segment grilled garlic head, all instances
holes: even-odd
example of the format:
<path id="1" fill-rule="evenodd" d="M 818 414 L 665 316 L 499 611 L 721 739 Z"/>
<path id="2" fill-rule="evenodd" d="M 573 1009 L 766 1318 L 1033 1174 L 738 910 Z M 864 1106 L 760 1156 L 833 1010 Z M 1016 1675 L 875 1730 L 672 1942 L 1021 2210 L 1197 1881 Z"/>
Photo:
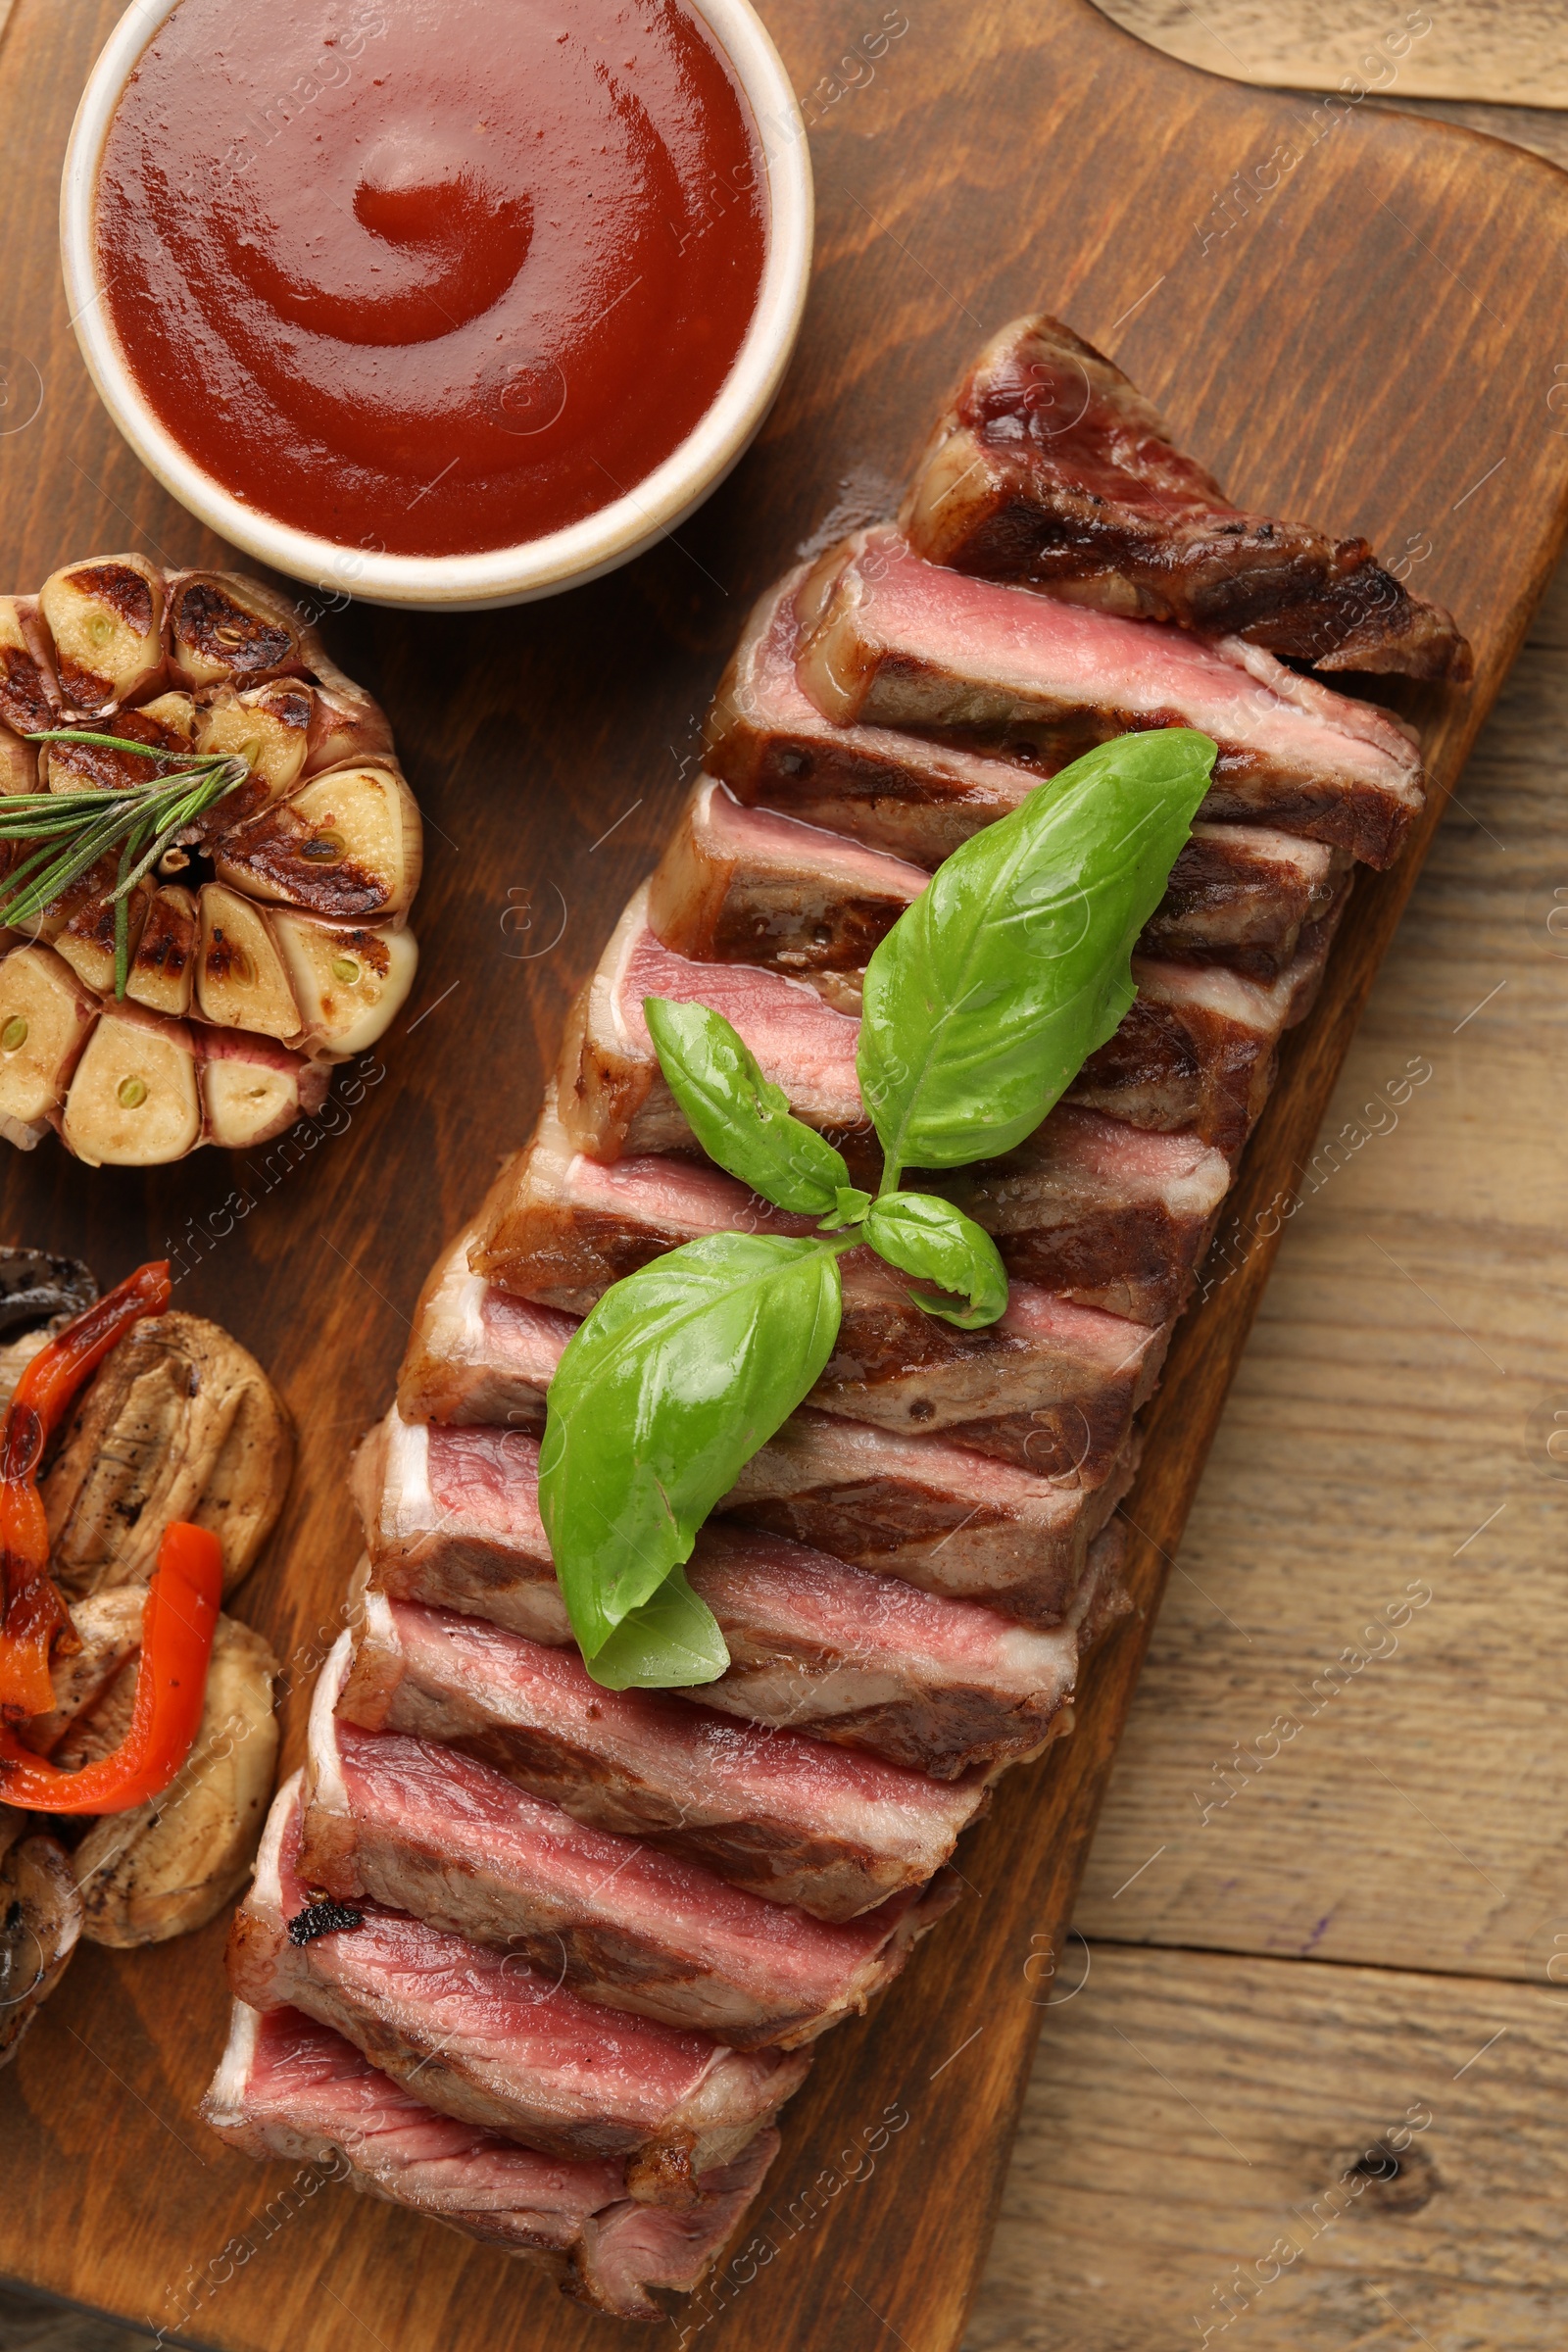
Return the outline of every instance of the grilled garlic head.
<path id="1" fill-rule="evenodd" d="M 0 597 L 0 811 L 20 794 L 127 793 L 178 779 L 161 755 L 232 764 L 220 792 L 179 828 L 148 872 L 122 894 L 119 841 L 44 905 L 16 905 L 14 930 L 0 933 L 0 1135 L 28 1150 L 51 1128 L 88 1164 L 148 1166 L 178 1158 L 201 1144 L 247 1149 L 267 1142 L 323 1102 L 332 1065 L 374 1045 L 407 1000 L 417 953 L 408 919 L 423 862 L 421 821 L 379 707 L 330 662 L 316 633 L 276 592 L 242 575 L 197 570 L 165 573 L 143 556 L 119 554 L 62 566 L 36 595 Z M 0 904 L 33 853 L 29 838 L 0 838 Z M 30 740 L 59 728 L 112 737 L 121 745 Z"/>

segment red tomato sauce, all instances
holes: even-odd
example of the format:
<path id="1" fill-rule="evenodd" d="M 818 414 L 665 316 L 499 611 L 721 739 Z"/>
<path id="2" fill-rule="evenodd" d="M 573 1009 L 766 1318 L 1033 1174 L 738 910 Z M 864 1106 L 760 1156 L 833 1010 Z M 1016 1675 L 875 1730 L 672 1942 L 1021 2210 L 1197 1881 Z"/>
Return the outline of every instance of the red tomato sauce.
<path id="1" fill-rule="evenodd" d="M 697 424 L 722 386 L 755 312 L 767 231 L 760 142 L 733 70 L 685 0 L 183 0 L 142 57 L 110 127 L 98 187 L 99 257 L 112 322 L 144 397 L 178 443 L 218 481 L 264 513 L 351 547 L 436 556 L 514 546 L 592 514 L 646 478 Z"/>

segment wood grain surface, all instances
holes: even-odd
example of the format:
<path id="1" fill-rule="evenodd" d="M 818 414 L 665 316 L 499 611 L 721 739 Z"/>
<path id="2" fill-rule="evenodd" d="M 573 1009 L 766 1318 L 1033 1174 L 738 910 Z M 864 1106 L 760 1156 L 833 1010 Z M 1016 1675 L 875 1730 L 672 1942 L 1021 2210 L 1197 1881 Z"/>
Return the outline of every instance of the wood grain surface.
<path id="1" fill-rule="evenodd" d="M 1186 0 L 1098 0 L 1107 17 L 1168 54 L 1219 74 L 1282 87 L 1328 90 L 1355 84 L 1411 96 L 1511 104 L 1529 108 L 1568 107 L 1568 24 L 1558 0 L 1433 0 L 1431 7 L 1390 6 L 1388 0 L 1209 0 L 1200 11 Z"/>
<path id="2" fill-rule="evenodd" d="M 88 1253 L 107 1275 L 167 1245 L 181 1247 L 180 1303 L 221 1316 L 271 1367 L 302 1421 L 302 1461 L 283 1530 L 244 1600 L 306 1683 L 331 1625 L 354 1545 L 342 1465 L 351 1439 L 381 1407 L 423 1266 L 531 1118 L 566 998 L 662 837 L 690 768 L 701 712 L 748 600 L 808 537 L 879 507 L 906 468 L 947 381 L 982 335 L 1018 309 L 1045 302 L 1113 352 L 1237 490 L 1370 533 L 1459 612 L 1481 661 L 1472 696 L 1412 695 L 1441 783 L 1453 780 L 1561 542 L 1568 470 L 1555 414 L 1555 250 L 1568 225 L 1568 183 L 1546 165 L 1464 134 L 1348 105 L 1303 130 L 1299 104 L 1217 83 L 1139 49 L 1079 0 L 912 7 L 883 50 L 877 14 L 810 0 L 767 12 L 813 125 L 820 225 L 816 285 L 799 359 L 762 441 L 718 499 L 655 556 L 583 595 L 511 614 L 425 624 L 359 609 L 328 624 L 335 653 L 385 699 L 433 831 L 419 924 L 427 955 L 410 1018 L 362 1080 L 351 1117 L 278 1176 L 202 1156 L 147 1179 L 82 1171 L 47 1154 L 7 1166 L 6 1231 Z M 1125 1628 L 1089 1675 L 1076 1735 L 1045 1772 L 1016 1775 L 962 1860 L 970 1893 L 875 2016 L 831 2037 L 791 2118 L 759 2247 L 680 2326 L 741 2347 L 952 2347 L 979 2274 L 1044 1996 L 1153 1609 L 1275 1244 L 1262 1232 L 1174 1349 L 1134 1513 L 1142 1620 Z M 221 2035 L 217 1931 L 161 1953 L 83 1956 L 0 2089 L 7 2175 L 0 2268 L 65 2296 L 224 2347 L 522 2341 L 548 2352 L 611 2339 L 501 2258 L 207 2143 L 191 2114 Z M 1 333 L 14 384 L 36 368 L 42 406 L 0 446 L 6 558 L 23 585 L 68 555 L 134 543 L 183 562 L 218 553 L 121 450 L 86 392 L 54 278 L 53 191 L 72 100 L 114 11 L 95 0 L 19 0 L 0 57 L 0 123 L 17 189 Z M 1317 1015 L 1294 1042 L 1236 1203 L 1246 1233 L 1306 1161 L 1358 1010 L 1414 875 L 1421 844 L 1394 877 L 1362 882 Z M 1216 192 L 1297 139 L 1301 150 L 1268 199 L 1215 220 Z"/>

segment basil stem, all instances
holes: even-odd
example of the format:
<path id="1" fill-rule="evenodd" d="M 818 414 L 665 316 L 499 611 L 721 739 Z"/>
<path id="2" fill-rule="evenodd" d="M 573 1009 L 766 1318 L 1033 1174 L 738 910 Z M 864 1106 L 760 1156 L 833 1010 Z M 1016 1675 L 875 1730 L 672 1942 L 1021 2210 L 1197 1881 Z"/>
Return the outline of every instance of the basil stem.
<path id="1" fill-rule="evenodd" d="M 1139 933 L 1157 906 L 1207 785 L 1217 746 L 1189 729 L 1165 728 L 1122 737 L 1095 749 L 1037 789 L 1012 813 L 972 837 L 949 858 L 876 949 L 866 972 L 858 1062 L 861 1091 L 884 1147 L 889 1192 L 906 1166 L 948 1168 L 1008 1151 L 1041 1123 L 1090 1054 L 1112 1034 L 1134 999 L 1129 957 Z"/>

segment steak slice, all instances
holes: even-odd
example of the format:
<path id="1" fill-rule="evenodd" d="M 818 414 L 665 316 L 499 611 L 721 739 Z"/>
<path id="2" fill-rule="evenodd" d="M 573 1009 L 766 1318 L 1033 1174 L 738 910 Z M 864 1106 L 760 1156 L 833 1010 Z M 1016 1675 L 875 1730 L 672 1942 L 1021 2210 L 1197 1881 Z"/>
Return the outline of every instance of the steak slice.
<path id="1" fill-rule="evenodd" d="M 557 2157 L 624 2161 L 627 2193 L 644 2202 L 689 2203 L 699 2176 L 734 2159 L 803 2080 L 809 2060 L 805 2053 L 735 2053 L 710 2038 L 592 2007 L 515 1955 L 503 1955 L 366 1899 L 354 1907 L 352 1927 L 311 1916 L 328 1907 L 300 1871 L 301 1775 L 277 1792 L 258 1856 L 256 1878 L 229 1935 L 227 1962 L 231 1989 L 254 2009 L 293 2006 L 345 2035 L 369 2061 L 438 2111 Z"/>
<path id="2" fill-rule="evenodd" d="M 372 1731 L 391 1730 L 459 1748 L 593 1829 L 614 1832 L 705 1865 L 730 1884 L 827 1920 L 851 1919 L 932 1878 L 987 1802 L 982 1776 L 948 1784 L 784 1729 L 748 1729 L 703 1706 L 657 1691 L 608 1691 L 592 1682 L 574 1649 L 543 1647 L 485 1621 L 368 1592 L 354 1633 L 351 1661 L 336 1701 L 338 1716 Z"/>
<path id="3" fill-rule="evenodd" d="M 693 960 L 751 963 L 796 976 L 833 972 L 857 976 L 842 985 L 846 994 L 880 941 L 926 884 L 925 869 L 766 808 L 745 808 L 713 778 L 704 778 L 690 800 L 650 887 L 648 923 L 662 945 Z M 1255 978 L 1274 979 L 1295 954 L 1304 926 L 1325 916 L 1348 884 L 1337 869 L 1349 864 L 1345 854 L 1260 826 L 1198 825 L 1173 868 L 1165 899 L 1142 936 L 1145 954 L 1182 960 L 1222 963 Z"/>
<path id="4" fill-rule="evenodd" d="M 1202 815 L 1257 821 L 1323 841 L 1380 868 L 1391 864 L 1423 802 L 1420 761 L 1409 735 L 1389 714 L 1292 672 L 1265 651 L 1232 636 L 1210 644 L 1181 629 L 1103 613 L 928 564 L 890 531 L 860 533 L 822 563 L 798 599 L 804 625 L 798 667 L 801 684 L 827 718 L 956 736 L 974 749 L 1026 734 L 1050 763 L 1132 729 L 1177 724 L 1200 728 L 1220 746 Z"/>
<path id="5" fill-rule="evenodd" d="M 712 1524 L 703 1532 L 687 1573 L 723 1629 L 733 1661 L 726 1676 L 702 1688 L 705 1706 L 863 1747 L 891 1761 L 952 1780 L 972 1766 L 1031 1754 L 1053 1735 L 1075 1675 L 1079 1626 L 1094 1622 L 1114 1583 L 1121 1530 L 1113 1526 L 1096 1540 L 1065 1624 L 1051 1632 L 1028 1629 L 977 1604 L 928 1593 L 762 1533 Z M 521 1433 L 402 1425 L 393 1414 L 360 1446 L 354 1482 L 366 1529 L 371 1588 L 391 1596 L 484 1617 L 545 1646 L 564 1647 L 571 1640 L 537 1505 L 537 1444 Z"/>
<path id="6" fill-rule="evenodd" d="M 734 2230 L 780 2145 L 776 2131 L 760 2131 L 733 2164 L 703 2176 L 696 2200 L 686 2210 L 655 2209 L 627 2200 L 619 2165 L 545 2158 L 476 2127 L 437 2113 L 372 2066 L 341 2035 L 290 2007 L 262 2012 L 235 2001 L 225 2049 L 200 2109 L 203 2120 L 228 2143 L 255 2157 L 323 2165 L 354 2188 L 446 2225 L 471 2239 L 503 2247 L 550 2275 L 564 2290 L 618 2318 L 659 2322 L 668 2317 L 649 2289 L 692 2292 Z"/>
<path id="7" fill-rule="evenodd" d="M 829 1134 L 858 1165 L 876 1148 L 861 1102 L 855 1065 L 858 1021 L 829 1004 L 806 982 L 752 965 L 696 962 L 662 946 L 647 924 L 648 885 L 631 899 L 593 974 L 568 1015 L 557 1081 L 557 1107 L 562 1127 L 574 1146 L 605 1161 L 633 1153 L 696 1150 L 695 1140 L 661 1072 L 642 1009 L 647 996 L 704 1004 L 723 1014 L 746 1040 L 769 1078 L 786 1087 L 798 1117 Z"/>
<path id="8" fill-rule="evenodd" d="M 586 2003 L 714 2035 L 733 2048 L 797 2047 L 865 2005 L 899 1971 L 914 1939 L 932 1923 L 958 1884 L 901 1891 L 857 1920 L 831 1924 L 727 1884 L 698 1863 L 582 1823 L 554 1803 L 531 1796 L 481 1761 L 426 1740 L 336 1722 L 332 1707 L 349 1659 L 347 1636 L 318 1681 L 312 1716 L 300 1871 L 334 1898 L 355 1902 L 366 1896 L 475 1942 L 517 1953 L 548 1981 L 564 1982 Z"/>
<path id="9" fill-rule="evenodd" d="M 1331 670 L 1355 670 L 1461 680 L 1472 674 L 1469 649 L 1446 612 L 1406 590 L 1361 538 L 1334 540 L 1312 526 L 1267 518 L 1235 507 L 1206 470 L 1175 448 L 1161 416 L 1113 364 L 1054 318 L 1038 315 L 1014 320 L 994 337 L 965 375 L 920 465 L 900 519 L 923 559 L 996 580 L 1017 581 L 1108 612 L 1171 621 L 1214 635 L 1236 634 L 1280 656 Z"/>
<path id="10" fill-rule="evenodd" d="M 1232 1179 L 1228 1158 L 1191 1134 L 1146 1132 L 1071 1102 L 1062 1102 L 1033 1136 L 1003 1158 L 914 1180 L 951 1199 L 994 1236 L 1010 1275 L 1076 1300 L 1151 1326 L 1165 1323 L 1181 1312 Z"/>
<path id="11" fill-rule="evenodd" d="M 399 1371 L 398 1406 L 406 1419 L 543 1429 L 545 1390 L 575 1324 L 569 1317 L 516 1296 L 469 1270 L 468 1257 L 480 1228 L 468 1226 L 437 1260 L 416 1301 L 410 1344 Z M 506 1199 L 502 1183 L 491 1198 Z"/>
<path id="12" fill-rule="evenodd" d="M 648 922 L 657 939 L 689 959 L 760 965 L 794 975 L 861 969 L 891 925 L 927 884 L 925 870 L 813 824 L 739 804 L 722 784 L 705 776 L 687 805 L 649 887 Z"/>

